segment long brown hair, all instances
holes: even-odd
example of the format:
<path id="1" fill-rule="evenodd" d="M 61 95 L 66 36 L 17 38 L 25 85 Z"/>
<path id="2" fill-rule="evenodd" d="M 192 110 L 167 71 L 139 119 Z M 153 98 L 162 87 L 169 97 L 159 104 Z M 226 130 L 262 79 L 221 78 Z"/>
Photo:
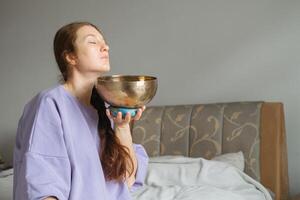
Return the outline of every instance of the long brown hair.
<path id="1" fill-rule="evenodd" d="M 107 180 L 111 180 L 124 181 L 127 173 L 132 176 L 133 170 L 133 162 L 131 158 L 129 153 L 129 149 L 125 146 L 121 144 L 120 140 L 116 136 L 114 130 L 112 129 L 110 120 L 106 114 L 106 108 L 103 99 L 99 95 L 94 87 L 92 91 L 91 99 L 91 103 L 97 111 L 99 119 L 98 122 L 98 132 L 100 137 L 101 145 L 100 154 L 100 158 L 105 177 Z M 84 26 L 91 26 L 95 28 L 102 36 L 102 32 L 94 25 L 88 22 L 73 22 L 62 27 L 56 32 L 53 45 L 54 49 L 55 58 L 57 63 L 63 79 L 62 81 L 68 81 L 68 63 L 66 59 L 66 53 L 76 53 L 75 42 L 77 36 L 76 34 L 78 29 Z"/>

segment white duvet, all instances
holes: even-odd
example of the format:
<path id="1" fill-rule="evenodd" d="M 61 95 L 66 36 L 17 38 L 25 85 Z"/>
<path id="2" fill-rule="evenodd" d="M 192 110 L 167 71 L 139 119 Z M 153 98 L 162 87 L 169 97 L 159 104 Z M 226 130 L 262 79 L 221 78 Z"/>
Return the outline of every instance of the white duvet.
<path id="1" fill-rule="evenodd" d="M 165 156 L 161 156 L 163 157 L 151 158 L 149 162 L 148 170 L 144 186 L 136 191 L 132 192 L 133 199 L 138 200 L 195 200 L 199 199 L 204 200 L 272 200 L 271 196 L 265 188 L 259 183 L 234 166 L 223 162 L 208 160 L 201 158 L 196 158 Z"/>
<path id="2" fill-rule="evenodd" d="M 0 200 L 12 200 L 13 198 L 13 179 L 13 168 L 5 170 L 4 171 L 0 171 Z"/>

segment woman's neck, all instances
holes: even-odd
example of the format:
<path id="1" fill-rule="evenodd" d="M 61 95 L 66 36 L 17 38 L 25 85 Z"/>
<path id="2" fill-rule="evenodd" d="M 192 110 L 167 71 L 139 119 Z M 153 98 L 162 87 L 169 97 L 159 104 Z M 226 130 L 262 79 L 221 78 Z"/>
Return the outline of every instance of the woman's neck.
<path id="1" fill-rule="evenodd" d="M 79 101 L 88 106 L 91 106 L 90 101 L 91 96 L 92 92 L 92 89 L 96 81 L 95 79 L 85 79 L 81 78 L 69 77 L 67 81 L 63 84 L 64 88 L 77 98 Z"/>

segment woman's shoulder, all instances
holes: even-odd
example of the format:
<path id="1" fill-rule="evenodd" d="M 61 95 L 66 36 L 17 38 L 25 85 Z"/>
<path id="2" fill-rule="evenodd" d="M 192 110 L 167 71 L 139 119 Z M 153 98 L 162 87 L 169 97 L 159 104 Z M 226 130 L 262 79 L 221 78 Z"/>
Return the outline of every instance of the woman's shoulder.
<path id="1" fill-rule="evenodd" d="M 39 92 L 36 96 L 40 99 L 42 100 L 52 98 L 50 99 L 57 100 L 58 100 L 60 96 L 61 98 L 62 93 L 61 89 L 62 85 L 56 85 L 50 88 L 48 88 Z"/>
<path id="2" fill-rule="evenodd" d="M 55 86 L 43 90 L 38 93 L 27 102 L 24 107 L 24 111 L 26 112 L 26 110 L 32 110 L 30 111 L 36 110 L 42 106 L 40 105 L 46 106 L 50 104 L 54 104 L 55 105 L 60 103 L 62 96 L 61 87 L 63 86 L 59 85 L 55 85 Z"/>

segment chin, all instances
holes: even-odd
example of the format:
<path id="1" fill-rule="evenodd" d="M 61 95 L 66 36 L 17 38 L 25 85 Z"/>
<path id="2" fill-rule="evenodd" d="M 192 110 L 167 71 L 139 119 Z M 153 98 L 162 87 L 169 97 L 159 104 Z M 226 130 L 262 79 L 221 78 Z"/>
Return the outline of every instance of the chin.
<path id="1" fill-rule="evenodd" d="M 109 72 L 110 70 L 110 65 L 108 65 L 104 67 L 106 68 L 102 71 Z"/>
<path id="2" fill-rule="evenodd" d="M 99 67 L 98 68 L 99 71 L 104 72 L 109 72 L 110 70 L 110 65 L 109 64 L 106 64 L 102 65 Z"/>

